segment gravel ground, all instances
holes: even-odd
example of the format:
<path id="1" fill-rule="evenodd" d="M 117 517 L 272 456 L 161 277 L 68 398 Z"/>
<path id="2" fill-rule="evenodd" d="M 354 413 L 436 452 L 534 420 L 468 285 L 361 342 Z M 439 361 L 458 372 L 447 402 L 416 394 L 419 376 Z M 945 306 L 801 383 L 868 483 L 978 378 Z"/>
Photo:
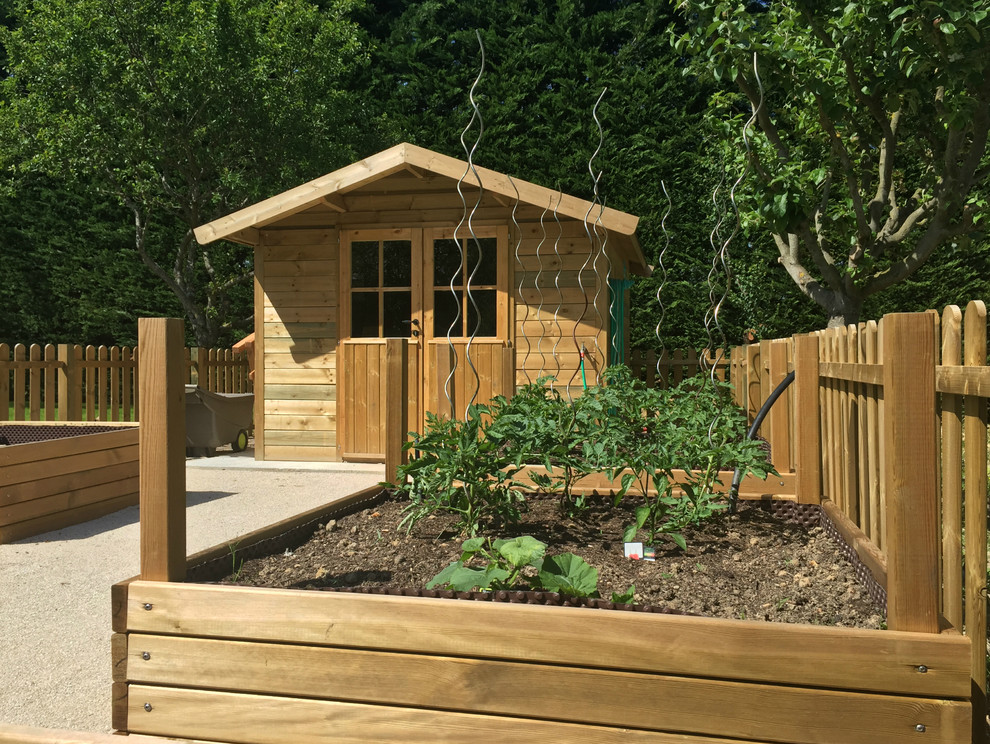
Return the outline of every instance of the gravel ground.
<path id="1" fill-rule="evenodd" d="M 131 507 L 106 517 L 0 547 L 0 723 L 101 732 L 111 731 L 110 586 L 139 572 L 139 527 L 137 507 Z M 219 458 L 187 462 L 187 548 L 193 553 L 377 483 L 384 477 L 381 466 L 340 465 L 331 470 L 256 469 L 253 460 Z"/>

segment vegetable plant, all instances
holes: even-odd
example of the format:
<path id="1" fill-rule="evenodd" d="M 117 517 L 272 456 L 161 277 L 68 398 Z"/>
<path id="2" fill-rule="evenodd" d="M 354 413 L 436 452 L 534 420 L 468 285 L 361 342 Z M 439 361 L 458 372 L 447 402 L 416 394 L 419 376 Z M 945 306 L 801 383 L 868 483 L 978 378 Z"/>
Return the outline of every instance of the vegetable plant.
<path id="1" fill-rule="evenodd" d="M 546 544 L 529 535 L 508 539 L 493 540 L 477 537 L 466 540 L 462 545 L 462 554 L 459 560 L 446 567 L 427 584 L 427 589 L 439 586 L 459 591 L 513 589 L 543 590 L 575 597 L 598 597 L 598 571 L 572 552 L 546 558 Z M 613 595 L 613 602 L 629 602 L 636 588 L 631 587 L 621 595 Z M 481 563 L 472 567 L 471 562 Z"/>
<path id="2" fill-rule="evenodd" d="M 686 547 L 682 532 L 686 527 L 699 524 L 727 507 L 715 489 L 721 484 L 719 472 L 736 468 L 763 478 L 773 470 L 758 442 L 745 438 L 745 420 L 741 412 L 731 404 L 729 386 L 701 376 L 686 380 L 668 391 L 656 391 L 650 396 L 624 390 L 619 396 L 626 425 L 613 435 L 627 470 L 621 476 L 620 498 L 636 485 L 644 503 L 637 508 L 635 521 L 626 528 L 623 539 L 630 541 L 642 529 L 646 539 L 651 542 L 664 533 L 682 548 Z M 639 415 L 644 425 L 637 430 Z M 643 401 L 642 407 L 637 409 L 637 401 Z"/>
<path id="3" fill-rule="evenodd" d="M 570 514 L 581 510 L 584 505 L 583 497 L 574 495 L 572 489 L 583 478 L 600 469 L 593 433 L 597 423 L 584 395 L 572 402 L 565 401 L 558 390 L 551 386 L 552 377 L 543 377 L 533 383 L 522 386 L 510 400 L 499 399 L 504 404 L 490 431 L 490 435 L 502 441 L 506 453 L 517 470 L 526 464 L 540 464 L 547 472 L 529 471 L 528 476 L 539 491 L 559 494 L 562 511 Z"/>
<path id="4" fill-rule="evenodd" d="M 406 493 L 411 500 L 402 523 L 408 530 L 422 518 L 437 511 L 455 514 L 461 534 L 476 535 L 485 523 L 505 524 L 517 522 L 524 496 L 512 486 L 511 479 L 515 472 L 500 443 L 487 435 L 492 420 L 498 416 L 501 403 L 495 400 L 491 406 L 471 405 L 463 422 L 427 413 L 426 432 L 404 445 L 405 449 L 417 449 L 417 456 L 398 468 L 399 480 L 398 490 Z"/>

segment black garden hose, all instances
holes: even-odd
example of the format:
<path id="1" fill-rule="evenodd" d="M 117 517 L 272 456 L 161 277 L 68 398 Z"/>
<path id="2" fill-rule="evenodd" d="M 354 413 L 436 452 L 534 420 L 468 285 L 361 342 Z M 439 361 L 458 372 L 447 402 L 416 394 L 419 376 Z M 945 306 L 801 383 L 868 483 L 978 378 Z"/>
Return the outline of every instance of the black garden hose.
<path id="1" fill-rule="evenodd" d="M 795 372 L 791 370 L 777 386 L 763 404 L 748 431 L 747 438 L 753 440 L 764 419 L 773 405 L 780 396 L 795 379 Z M 729 493 L 729 513 L 734 514 L 737 508 L 738 498 L 738 492 L 742 477 L 741 470 L 736 467 Z"/>

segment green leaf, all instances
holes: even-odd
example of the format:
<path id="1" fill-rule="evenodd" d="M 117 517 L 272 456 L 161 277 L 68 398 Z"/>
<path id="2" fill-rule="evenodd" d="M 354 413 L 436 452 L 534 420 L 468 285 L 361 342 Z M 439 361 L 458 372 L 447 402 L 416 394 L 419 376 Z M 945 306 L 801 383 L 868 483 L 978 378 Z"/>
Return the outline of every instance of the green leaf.
<path id="1" fill-rule="evenodd" d="M 465 540 L 462 544 L 462 552 L 466 555 L 473 554 L 479 551 L 483 546 L 485 542 L 485 539 L 481 537 L 476 537 Z"/>
<path id="2" fill-rule="evenodd" d="M 509 540 L 500 540 L 495 542 L 494 546 L 498 553 L 508 561 L 510 565 L 519 568 L 529 565 L 536 566 L 545 554 L 546 548 L 545 544 L 531 536 L 522 536 Z"/>
<path id="3" fill-rule="evenodd" d="M 636 588 L 634 584 L 628 587 L 628 589 L 621 593 L 612 592 L 610 601 L 614 603 L 625 604 L 631 604 L 635 596 Z"/>
<path id="4" fill-rule="evenodd" d="M 686 550 L 687 545 L 685 539 L 682 534 L 676 533 L 668 533 L 670 538 L 675 542 L 681 550 Z"/>
<path id="5" fill-rule="evenodd" d="M 568 553 L 551 557 L 544 561 L 543 568 L 539 573 L 539 580 L 545 589 L 576 597 L 585 597 L 597 595 L 598 571 L 575 554 Z"/>

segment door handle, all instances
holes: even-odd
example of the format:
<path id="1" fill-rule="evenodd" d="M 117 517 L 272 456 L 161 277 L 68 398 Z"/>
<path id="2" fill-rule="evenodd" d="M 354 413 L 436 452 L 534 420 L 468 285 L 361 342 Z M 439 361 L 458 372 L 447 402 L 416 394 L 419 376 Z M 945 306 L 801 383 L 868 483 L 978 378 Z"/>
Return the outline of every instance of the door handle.
<path id="1" fill-rule="evenodd" d="M 407 320 L 400 321 L 404 324 L 411 324 L 411 334 L 413 337 L 417 337 L 420 335 L 420 331 L 418 329 L 420 323 L 418 319 L 413 319 Z"/>

